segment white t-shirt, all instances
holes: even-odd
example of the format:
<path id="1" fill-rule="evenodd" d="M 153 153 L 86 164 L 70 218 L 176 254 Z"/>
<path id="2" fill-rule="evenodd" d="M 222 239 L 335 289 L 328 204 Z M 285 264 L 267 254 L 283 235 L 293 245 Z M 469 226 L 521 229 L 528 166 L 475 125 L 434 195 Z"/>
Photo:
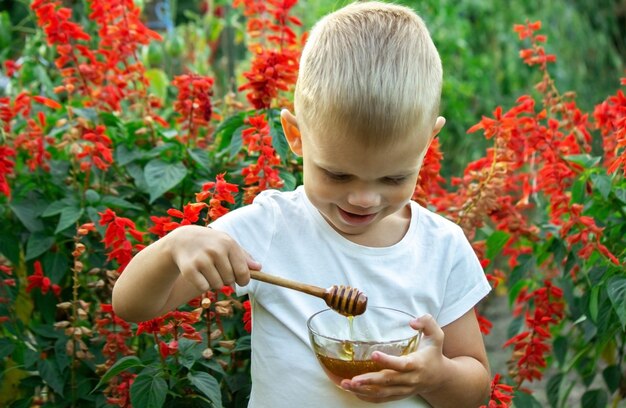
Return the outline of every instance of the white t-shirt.
<path id="1" fill-rule="evenodd" d="M 398 309 L 419 316 L 429 312 L 442 327 L 458 319 L 479 302 L 491 289 L 478 260 L 460 228 L 450 221 L 411 201 L 412 216 L 409 230 L 400 242 L 388 247 L 367 247 L 349 241 L 334 230 L 307 198 L 303 188 L 299 187 L 293 192 L 266 191 L 257 196 L 253 203 L 229 213 L 212 223 L 211 227 L 228 233 L 256 260 L 262 263 L 264 272 L 324 288 L 334 285 L 345 285 L 357 288 L 368 296 L 368 306 L 377 305 Z M 371 403 L 361 401 L 352 394 L 337 387 L 328 379 L 317 361 L 309 341 L 306 322 L 311 315 L 327 307 L 324 300 L 292 290 L 253 280 L 245 287 L 237 287 L 238 295 L 249 294 L 252 308 L 252 387 L 249 408 L 275 408 L 372 407 Z M 416 397 L 377 405 L 381 407 L 425 407 L 429 405 Z"/>

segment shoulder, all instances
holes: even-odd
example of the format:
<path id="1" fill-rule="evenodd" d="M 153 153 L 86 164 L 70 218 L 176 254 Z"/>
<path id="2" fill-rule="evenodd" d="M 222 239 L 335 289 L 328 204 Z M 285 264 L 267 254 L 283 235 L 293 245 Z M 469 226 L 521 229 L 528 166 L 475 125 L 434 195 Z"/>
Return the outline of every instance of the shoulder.
<path id="1" fill-rule="evenodd" d="M 418 233 L 423 234 L 427 234 L 435 238 L 461 239 L 465 241 L 467 240 L 461 227 L 451 220 L 420 205 L 417 202 L 411 201 L 413 221 L 416 221 Z"/>

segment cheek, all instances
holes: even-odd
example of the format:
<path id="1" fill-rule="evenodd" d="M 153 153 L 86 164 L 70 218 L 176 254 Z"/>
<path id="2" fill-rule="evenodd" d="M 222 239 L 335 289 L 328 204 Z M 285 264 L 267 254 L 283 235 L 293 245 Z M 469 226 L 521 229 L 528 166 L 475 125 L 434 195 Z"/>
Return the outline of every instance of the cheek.
<path id="1" fill-rule="evenodd" d="M 415 182 L 412 183 L 408 181 L 405 185 L 399 186 L 389 193 L 389 201 L 395 204 L 399 205 L 403 205 L 407 203 L 412 197 L 415 190 Z"/>

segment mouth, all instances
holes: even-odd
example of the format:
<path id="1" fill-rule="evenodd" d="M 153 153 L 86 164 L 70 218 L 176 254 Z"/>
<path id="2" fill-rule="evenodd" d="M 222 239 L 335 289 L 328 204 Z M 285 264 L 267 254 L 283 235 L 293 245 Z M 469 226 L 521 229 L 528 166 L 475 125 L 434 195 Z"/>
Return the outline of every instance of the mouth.
<path id="1" fill-rule="evenodd" d="M 361 226 L 369 223 L 376 217 L 376 213 L 364 214 L 358 214 L 346 211 L 339 207 L 337 207 L 340 215 L 344 222 L 350 225 L 357 226 Z"/>

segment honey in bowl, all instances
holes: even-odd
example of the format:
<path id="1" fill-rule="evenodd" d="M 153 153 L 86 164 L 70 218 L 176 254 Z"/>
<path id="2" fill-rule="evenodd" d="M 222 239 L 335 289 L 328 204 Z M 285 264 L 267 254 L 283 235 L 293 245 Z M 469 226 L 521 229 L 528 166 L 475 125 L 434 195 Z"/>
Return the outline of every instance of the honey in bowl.
<path id="1" fill-rule="evenodd" d="M 417 349 L 420 333 L 409 326 L 409 320 L 413 319 L 413 315 L 393 309 L 371 306 L 363 315 L 347 318 L 329 309 L 314 314 L 307 322 L 311 344 L 318 360 L 328 377 L 338 386 L 343 379 L 349 379 L 361 374 L 369 372 L 379 371 L 384 368 L 370 358 L 373 351 L 378 351 L 397 356 L 409 354 Z"/>

